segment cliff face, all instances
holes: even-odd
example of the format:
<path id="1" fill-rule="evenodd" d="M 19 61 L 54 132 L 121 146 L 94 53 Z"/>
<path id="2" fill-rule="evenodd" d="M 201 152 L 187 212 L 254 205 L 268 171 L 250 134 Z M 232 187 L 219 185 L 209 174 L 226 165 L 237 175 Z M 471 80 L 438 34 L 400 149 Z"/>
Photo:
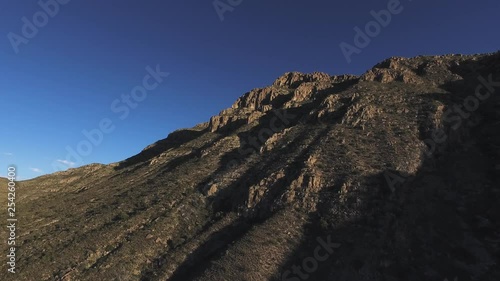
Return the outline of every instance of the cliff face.
<path id="1" fill-rule="evenodd" d="M 291 72 L 279 77 L 271 86 L 246 93 L 229 108 L 194 128 L 177 131 L 124 161 L 109 165 L 95 164 L 18 183 L 19 214 L 22 218 L 17 240 L 21 242 L 16 280 L 433 280 L 500 280 L 499 251 L 500 97 L 500 53 L 480 55 L 454 55 L 387 59 L 360 76 L 333 76 L 323 73 L 306 74 Z"/>

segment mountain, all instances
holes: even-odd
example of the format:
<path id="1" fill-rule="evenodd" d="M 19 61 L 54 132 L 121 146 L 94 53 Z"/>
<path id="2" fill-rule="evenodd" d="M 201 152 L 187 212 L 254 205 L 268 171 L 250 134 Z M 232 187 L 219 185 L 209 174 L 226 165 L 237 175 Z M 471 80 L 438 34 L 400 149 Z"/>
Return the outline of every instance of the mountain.
<path id="1" fill-rule="evenodd" d="M 16 275 L 8 274 L 3 262 L 2 280 L 340 280 L 500 280 L 499 253 L 500 100 L 500 53 L 471 55 L 420 56 L 413 58 L 390 57 L 360 76 L 349 75 L 333 76 L 323 73 L 286 73 L 268 87 L 251 90 L 218 115 L 195 127 L 176 131 L 126 160 L 109 165 L 93 164 L 17 183 L 16 200 L 18 214 Z M 2 226 L 0 235 L 7 238 L 7 230 Z M 2 207 L 6 197 L 2 192 Z"/>

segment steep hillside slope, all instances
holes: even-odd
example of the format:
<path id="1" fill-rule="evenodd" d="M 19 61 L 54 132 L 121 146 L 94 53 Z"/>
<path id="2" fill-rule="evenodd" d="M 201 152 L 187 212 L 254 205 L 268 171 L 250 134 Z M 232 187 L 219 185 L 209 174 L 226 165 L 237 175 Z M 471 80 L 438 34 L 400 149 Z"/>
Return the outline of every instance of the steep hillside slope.
<path id="1" fill-rule="evenodd" d="M 500 280 L 499 251 L 500 97 L 500 53 L 470 56 L 454 55 L 387 59 L 360 76 L 332 76 L 322 73 L 305 74 L 293 72 L 285 74 L 268 87 L 250 91 L 237 100 L 233 106 L 194 128 L 177 131 L 124 161 L 109 165 L 94 164 L 18 183 L 19 231 L 18 272 L 15 277 L 6 274 L 6 265 L 2 262 L 1 280 L 324 280 Z M 3 227 L 0 235 L 7 235 Z"/>

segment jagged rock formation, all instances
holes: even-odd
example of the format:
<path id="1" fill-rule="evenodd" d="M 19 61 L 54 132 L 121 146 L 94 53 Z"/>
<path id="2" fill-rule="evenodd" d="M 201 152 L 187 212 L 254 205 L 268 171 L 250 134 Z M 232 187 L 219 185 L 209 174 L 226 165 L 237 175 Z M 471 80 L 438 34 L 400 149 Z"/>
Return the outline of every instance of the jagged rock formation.
<path id="1" fill-rule="evenodd" d="M 209 126 L 211 132 L 215 132 L 227 127 L 234 128 L 244 124 L 249 124 L 255 121 L 271 110 L 299 107 L 302 103 L 311 101 L 315 99 L 315 95 L 342 83 L 357 80 L 357 77 L 352 75 L 330 76 L 325 73 L 304 74 L 296 72 L 289 72 L 278 78 L 271 86 L 259 89 L 255 89 L 247 93 L 241 97 L 233 104 L 231 108 L 224 110 L 218 115 L 211 118 Z"/>
<path id="2" fill-rule="evenodd" d="M 18 183 L 18 203 L 20 212 L 18 272 L 16 280 L 347 280 L 500 280 L 499 253 L 500 97 L 500 53 L 480 55 L 423 56 L 412 58 L 391 58 L 382 62 L 359 77 L 350 75 L 333 76 L 323 73 L 306 74 L 291 72 L 279 77 L 271 86 L 246 93 L 229 108 L 194 128 L 177 131 L 124 161 L 109 165 L 94 164 Z M 329 241 L 326 258 L 319 260 L 313 258 L 322 241 Z M 1 273 L 3 280 L 13 277 Z"/>

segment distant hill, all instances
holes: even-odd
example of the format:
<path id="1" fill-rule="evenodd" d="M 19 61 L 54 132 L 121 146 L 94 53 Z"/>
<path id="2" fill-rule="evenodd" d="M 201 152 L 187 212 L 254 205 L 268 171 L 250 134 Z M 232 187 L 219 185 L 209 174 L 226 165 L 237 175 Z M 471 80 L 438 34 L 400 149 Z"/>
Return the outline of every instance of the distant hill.
<path id="1" fill-rule="evenodd" d="M 94 164 L 19 183 L 17 199 L 19 212 L 18 240 L 21 244 L 15 280 L 295 280 L 500 280 L 499 251 L 500 97 L 500 87 L 493 81 L 500 81 L 500 53 L 475 55 L 420 56 L 413 58 L 388 58 L 360 76 L 349 75 L 333 76 L 323 73 L 286 73 L 268 87 L 251 90 L 236 101 L 233 106 L 194 128 L 179 130 L 124 161 L 109 165 Z M 6 228 L 1 226 L 0 236 L 6 237 Z M 4 263 L 1 276 L 7 271 Z"/>

